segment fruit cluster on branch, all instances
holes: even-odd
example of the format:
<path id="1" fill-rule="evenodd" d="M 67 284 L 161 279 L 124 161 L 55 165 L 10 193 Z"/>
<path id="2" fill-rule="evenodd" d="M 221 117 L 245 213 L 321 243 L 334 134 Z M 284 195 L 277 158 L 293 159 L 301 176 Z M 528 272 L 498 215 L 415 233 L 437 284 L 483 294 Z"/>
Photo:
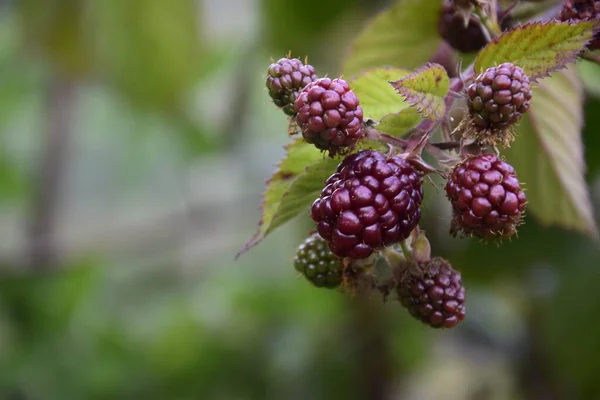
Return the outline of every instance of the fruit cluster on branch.
<path id="1" fill-rule="evenodd" d="M 432 94 L 442 86 L 443 78 L 435 67 L 427 66 L 407 78 L 390 83 L 426 118 L 402 138 L 380 130 L 378 124 L 364 119 L 363 109 L 351 83 L 341 78 L 319 78 L 313 66 L 302 60 L 288 56 L 273 63 L 268 70 L 266 85 L 275 105 L 290 117 L 290 124 L 297 126 L 290 133 L 301 132 L 302 139 L 333 158 L 340 157 L 338 166 L 323 183 L 321 193 L 314 199 L 310 212 L 315 228 L 298 248 L 295 260 L 295 269 L 317 287 L 338 288 L 355 293 L 381 292 L 386 300 L 393 293 L 411 315 L 433 328 L 452 328 L 465 318 L 465 292 L 460 275 L 446 259 L 431 256 L 431 249 L 425 234 L 419 227 L 424 196 L 424 178 L 429 174 L 438 174 L 445 179 L 445 191 L 452 208 L 451 234 L 495 241 L 514 237 L 522 223 L 527 202 L 526 196 L 516 171 L 501 155 L 501 150 L 509 146 L 515 137 L 515 126 L 530 109 L 533 98 L 532 85 L 554 67 L 542 69 L 502 60 L 478 69 L 472 65 L 448 83 L 449 89 L 438 104 Z M 501 12 L 494 1 L 472 0 L 454 1 L 446 0 L 440 10 L 438 32 L 449 45 L 460 52 L 485 51 L 487 44 L 498 46 L 498 36 L 511 31 L 510 9 Z M 600 12 L 600 1 L 567 0 L 556 19 L 567 21 L 597 19 Z M 463 99 L 465 113 L 452 130 L 450 111 L 456 108 L 455 99 Z M 416 89 L 409 79 L 433 81 L 430 91 Z M 383 274 L 375 268 L 379 258 L 386 260 L 390 273 Z M 425 150 L 438 162 L 433 167 L 420 156 Z M 432 135 L 440 131 L 445 141 L 433 143 Z M 588 44 L 589 50 L 597 47 L 600 40 L 598 36 Z M 531 78 L 525 71 L 537 72 Z"/>

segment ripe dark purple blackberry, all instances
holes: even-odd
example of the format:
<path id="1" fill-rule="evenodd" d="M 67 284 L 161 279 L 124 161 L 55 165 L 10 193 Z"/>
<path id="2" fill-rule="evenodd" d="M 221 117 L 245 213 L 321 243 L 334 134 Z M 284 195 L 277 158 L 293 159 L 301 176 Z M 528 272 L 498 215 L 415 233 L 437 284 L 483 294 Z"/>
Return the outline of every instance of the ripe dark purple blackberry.
<path id="1" fill-rule="evenodd" d="M 465 302 L 465 290 L 463 286 L 460 273 L 452 268 L 451 264 L 443 258 L 435 257 L 429 262 L 415 269 L 409 268 L 405 270 L 397 288 L 397 294 L 402 305 L 407 308 L 411 315 L 433 328 L 452 328 L 464 319 L 466 311 Z"/>
<path id="2" fill-rule="evenodd" d="M 514 125 L 529 109 L 532 92 L 528 78 L 521 68 L 511 63 L 504 63 L 496 67 L 489 68 L 477 77 L 473 83 L 467 88 L 468 99 L 467 103 L 470 111 L 470 122 L 478 134 L 477 140 L 484 145 L 501 144 L 507 146 L 512 139 L 512 134 L 508 128 Z"/>
<path id="3" fill-rule="evenodd" d="M 513 167 L 493 154 L 483 154 L 470 157 L 454 168 L 445 188 L 453 209 L 453 216 L 451 233 L 455 235 L 461 231 L 465 234 L 487 239 L 499 237 L 510 237 L 516 232 L 517 226 L 522 222 L 522 215 L 526 205 L 526 196 L 522 189 Z"/>
<path id="4" fill-rule="evenodd" d="M 453 48 L 461 52 L 466 53 L 476 52 L 481 49 L 487 44 L 487 40 L 482 28 L 481 24 L 474 15 L 469 16 L 467 26 L 465 26 L 465 19 L 462 13 L 458 12 L 454 2 L 450 0 L 446 0 L 443 4 L 438 22 L 438 31 L 441 37 Z"/>
<path id="5" fill-rule="evenodd" d="M 362 129 L 363 113 L 356 95 L 350 88 L 347 82 L 342 79 L 321 78 L 305 87 L 300 93 L 294 104 L 295 111 L 297 112 L 296 121 L 301 128 L 304 139 L 322 150 L 328 150 L 331 155 L 339 153 L 346 148 L 352 148 L 363 135 Z"/>
<path id="6" fill-rule="evenodd" d="M 576 20 L 589 20 L 598 19 L 600 16 L 600 0 L 566 0 L 559 15 L 559 20 L 563 21 Z M 593 50 L 600 49 L 600 32 L 597 32 L 592 41 L 588 44 L 588 48 Z"/>
<path id="7" fill-rule="evenodd" d="M 295 269 L 306 277 L 306 279 L 318 287 L 334 288 L 339 286 L 343 278 L 343 267 L 342 260 L 333 254 L 329 249 L 326 241 L 315 233 L 305 239 L 303 243 L 298 247 L 294 261 Z"/>
<path id="8" fill-rule="evenodd" d="M 299 59 L 282 58 L 269 66 L 266 81 L 266 85 L 273 102 L 287 114 L 291 116 L 295 116 L 294 103 L 300 91 L 308 84 L 318 79 L 313 66 L 306 64 Z"/>
<path id="9" fill-rule="evenodd" d="M 365 258 L 381 247 L 406 239 L 417 225 L 421 215 L 420 206 L 423 198 L 422 177 L 407 161 L 398 157 L 387 158 L 377 151 L 364 150 L 345 158 L 331 177 L 327 180 L 319 198 L 314 201 L 311 211 L 312 218 L 317 224 L 318 231 L 322 237 L 328 241 L 330 250 L 338 256 L 359 259 Z"/>

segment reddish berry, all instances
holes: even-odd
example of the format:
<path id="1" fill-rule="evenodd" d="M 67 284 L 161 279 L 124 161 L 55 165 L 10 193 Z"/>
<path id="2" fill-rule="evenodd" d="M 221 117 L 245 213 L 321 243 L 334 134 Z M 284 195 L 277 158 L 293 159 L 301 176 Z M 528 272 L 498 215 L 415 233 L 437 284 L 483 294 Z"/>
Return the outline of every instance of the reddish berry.
<path id="1" fill-rule="evenodd" d="M 405 270 L 397 288 L 397 294 L 402 305 L 407 308 L 411 315 L 433 328 L 452 328 L 464 319 L 466 311 L 465 302 L 465 290 L 463 286 L 460 273 L 452 268 L 451 264 L 443 258 L 435 257 L 429 262 L 418 267 L 416 271 L 409 268 Z"/>
<path id="2" fill-rule="evenodd" d="M 488 40 L 483 30 L 482 24 L 476 16 L 471 13 L 472 2 L 463 2 L 460 4 L 454 0 L 446 0 L 442 6 L 438 22 L 438 31 L 440 35 L 451 47 L 460 52 L 465 53 L 472 53 L 480 50 L 487 44 Z M 502 29 L 507 29 L 510 25 L 510 20 L 505 18 L 501 21 Z M 498 17 L 500 20 L 502 10 L 498 10 Z"/>
<path id="3" fill-rule="evenodd" d="M 484 73 L 480 74 L 468 88 L 468 106 L 475 124 L 482 128 L 503 129 L 515 123 L 529 110 L 532 93 L 528 78 L 521 68 L 511 63 L 504 63 L 496 67 L 488 68 Z"/>
<path id="4" fill-rule="evenodd" d="M 445 1 L 442 7 L 438 23 L 438 31 L 441 37 L 453 48 L 461 52 L 466 53 L 476 52 L 484 47 L 487 43 L 487 39 L 482 29 L 481 23 L 474 15 L 469 16 L 466 24 L 462 13 L 458 11 L 453 1 Z"/>
<path id="5" fill-rule="evenodd" d="M 423 198 L 422 177 L 406 160 L 397 157 L 387 158 L 377 151 L 364 150 L 345 158 L 331 177 L 326 181 L 326 185 L 320 196 L 312 205 L 311 215 L 317 226 L 319 234 L 328 241 L 331 251 L 338 256 L 359 259 L 368 257 L 375 250 L 387 245 L 406 239 L 417 225 L 421 215 L 420 206 Z"/>
<path id="6" fill-rule="evenodd" d="M 266 85 L 273 102 L 287 114 L 291 116 L 295 116 L 294 103 L 300 91 L 308 84 L 318 79 L 314 67 L 308 64 L 305 64 L 299 59 L 282 58 L 269 66 L 266 81 Z"/>
<path id="7" fill-rule="evenodd" d="M 600 0 L 566 0 L 559 15 L 559 20 L 563 21 L 574 20 L 589 20 L 598 19 L 600 16 Z M 591 50 L 600 49 L 600 31 L 594 37 L 594 39 L 587 45 Z"/>
<path id="8" fill-rule="evenodd" d="M 348 83 L 342 79 L 321 78 L 305 87 L 299 95 L 294 105 L 296 112 L 296 122 L 300 127 L 305 140 L 320 149 L 329 151 L 331 155 L 338 153 L 345 148 L 352 148 L 363 135 L 362 129 L 363 113 L 356 95 L 349 87 Z"/>
<path id="9" fill-rule="evenodd" d="M 343 275 L 343 269 L 342 260 L 331 253 L 327 245 L 327 242 L 317 234 L 313 234 L 304 240 L 304 242 L 298 247 L 294 263 L 296 270 L 301 273 L 312 283 L 318 287 L 334 288 L 339 286 L 342 281 Z"/>
<path id="10" fill-rule="evenodd" d="M 455 234 L 460 231 L 468 235 L 472 235 L 482 238 L 508 237 L 514 234 L 522 219 L 522 214 L 526 205 L 526 196 L 522 189 L 513 167 L 493 154 L 484 154 L 470 157 L 454 168 L 445 188 L 453 209 L 453 216 L 451 233 Z"/>

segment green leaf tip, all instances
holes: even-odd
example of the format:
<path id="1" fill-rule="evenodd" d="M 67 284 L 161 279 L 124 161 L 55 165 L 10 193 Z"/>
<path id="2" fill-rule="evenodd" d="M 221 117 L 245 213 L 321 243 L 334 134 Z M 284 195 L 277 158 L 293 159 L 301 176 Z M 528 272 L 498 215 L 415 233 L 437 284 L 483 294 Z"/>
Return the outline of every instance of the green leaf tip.
<path id="1" fill-rule="evenodd" d="M 443 66 L 435 63 L 427 63 L 425 66 L 408 75 L 396 81 L 390 83 L 406 101 L 414 107 L 426 118 L 433 120 L 440 120 L 444 115 L 446 110 L 444 97 L 448 94 L 450 81 L 446 71 Z"/>

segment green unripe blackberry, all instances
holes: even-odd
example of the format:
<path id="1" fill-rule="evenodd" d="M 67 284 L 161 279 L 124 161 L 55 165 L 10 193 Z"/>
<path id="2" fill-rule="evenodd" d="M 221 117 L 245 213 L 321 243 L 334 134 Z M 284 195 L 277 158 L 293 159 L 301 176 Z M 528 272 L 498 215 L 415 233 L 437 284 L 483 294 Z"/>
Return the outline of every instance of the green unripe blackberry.
<path id="1" fill-rule="evenodd" d="M 343 277 L 343 266 L 341 258 L 334 255 L 329 249 L 327 242 L 316 233 L 305 239 L 303 243 L 298 247 L 294 263 L 296 270 L 301 273 L 313 284 L 318 287 L 335 288 L 341 284 Z"/>

